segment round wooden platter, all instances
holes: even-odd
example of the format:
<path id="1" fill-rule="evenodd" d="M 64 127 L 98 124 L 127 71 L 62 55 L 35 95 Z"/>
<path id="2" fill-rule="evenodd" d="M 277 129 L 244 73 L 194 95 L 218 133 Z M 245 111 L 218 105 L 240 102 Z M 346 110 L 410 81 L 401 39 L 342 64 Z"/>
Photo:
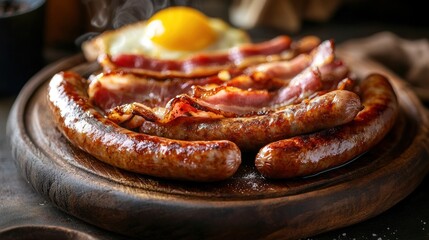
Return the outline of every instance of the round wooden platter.
<path id="1" fill-rule="evenodd" d="M 382 213 L 403 199 L 417 187 L 429 170 L 428 141 L 428 113 L 408 86 L 394 75 L 376 64 L 344 55 L 344 59 L 358 75 L 362 76 L 375 71 L 384 73 L 389 76 L 398 96 L 401 113 L 393 129 L 376 147 L 345 165 L 310 177 L 286 180 L 267 180 L 259 175 L 253 165 L 253 153 L 243 153 L 243 163 L 238 172 L 230 180 L 214 183 L 198 183 L 164 180 L 128 172 L 112 167 L 97 160 L 71 145 L 55 127 L 46 102 L 47 83 L 55 72 L 71 69 L 85 76 L 98 68 L 97 64 L 85 62 L 80 55 L 60 61 L 44 69 L 31 79 L 19 95 L 10 114 L 7 128 L 17 166 L 34 189 L 62 210 L 87 222 L 105 229 L 129 236 L 156 238 L 217 239 L 293 239 L 313 235 L 357 223 Z"/>

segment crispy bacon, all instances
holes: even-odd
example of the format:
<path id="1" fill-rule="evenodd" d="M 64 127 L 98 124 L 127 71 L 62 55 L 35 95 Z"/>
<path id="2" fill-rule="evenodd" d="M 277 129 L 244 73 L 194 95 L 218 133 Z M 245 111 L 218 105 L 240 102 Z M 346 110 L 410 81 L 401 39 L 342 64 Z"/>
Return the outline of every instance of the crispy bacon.
<path id="1" fill-rule="evenodd" d="M 189 92 L 193 86 L 200 85 L 218 85 L 224 83 L 224 82 L 216 76 L 198 79 L 173 79 L 162 81 L 158 81 L 147 77 L 121 71 L 114 71 L 112 72 L 102 73 L 92 78 L 88 89 L 88 93 L 93 103 L 100 108 L 105 110 L 124 104 L 136 102 L 142 103 L 149 107 L 163 106 L 176 95 Z"/>
<path id="2" fill-rule="evenodd" d="M 319 67 L 327 64 L 332 62 L 335 58 L 334 51 L 334 43 L 331 39 L 323 42 L 316 48 L 312 50 L 309 54 L 305 53 L 299 55 L 293 59 L 266 63 L 257 65 L 249 68 L 247 71 L 256 72 L 262 72 L 266 74 L 270 77 L 273 77 L 285 79 L 289 79 L 301 72 L 308 67 Z"/>
<path id="3" fill-rule="evenodd" d="M 244 90 L 234 87 L 226 86 L 222 86 L 207 90 L 198 86 L 191 88 L 194 90 L 189 94 L 181 94 L 171 99 L 165 107 L 159 106 L 152 108 L 137 103 L 125 104 L 114 108 L 107 111 L 107 116 L 118 124 L 122 124 L 133 118 L 132 124 L 127 127 L 135 127 L 146 120 L 161 123 L 168 123 L 180 117 L 207 118 L 214 118 L 248 117 L 250 116 L 267 114 L 269 112 L 276 111 L 285 106 L 292 104 L 298 103 L 318 91 L 322 86 L 320 75 L 318 69 L 308 69 L 295 77 L 288 85 L 273 92 L 269 92 L 266 90 Z M 134 118 L 134 115 L 138 115 L 143 118 Z"/>
<path id="4" fill-rule="evenodd" d="M 348 68 L 340 61 L 335 59 L 333 41 L 329 40 L 323 42 L 315 48 L 310 48 L 311 44 L 303 42 L 299 48 L 306 49 L 313 49 L 308 53 L 302 53 L 289 60 L 259 64 L 246 69 L 241 75 L 236 76 L 236 71 L 223 71 L 214 76 L 202 78 L 177 78 L 161 81 L 145 76 L 138 75 L 134 72 L 116 71 L 97 76 L 91 82 L 88 92 L 93 103 L 105 111 L 108 117 L 117 123 L 132 128 L 137 128 L 145 121 L 149 121 L 163 124 L 168 123 L 178 118 L 187 117 L 209 119 L 244 117 L 267 114 L 289 105 L 299 103 L 305 99 L 316 97 L 336 89 L 353 89 L 354 82 L 348 78 Z M 243 52 L 253 53 L 258 52 L 254 49 L 251 51 L 242 47 Z"/>
<path id="5" fill-rule="evenodd" d="M 274 95 L 266 90 L 244 90 L 236 87 L 226 86 L 222 86 L 211 89 L 206 89 L 196 86 L 198 87 L 193 88 L 192 97 L 202 100 L 207 105 L 213 108 L 221 110 L 227 112 L 232 112 L 238 115 L 242 115 L 246 114 L 250 112 L 254 112 L 261 108 L 266 107 L 271 101 Z"/>
<path id="6" fill-rule="evenodd" d="M 107 109 L 124 104 L 135 102 L 139 102 L 151 107 L 165 105 L 170 99 L 179 94 L 189 92 L 191 86 L 195 85 L 209 87 L 206 85 L 211 85 L 210 89 L 217 86 L 227 86 L 234 87 L 246 90 L 252 89 L 273 91 L 282 88 L 289 83 L 277 78 L 287 76 L 290 78 L 302 71 L 309 66 L 316 67 L 320 67 L 331 63 L 334 57 L 333 52 L 334 45 L 332 41 L 325 41 L 316 48 L 312 50 L 310 54 L 303 53 L 288 61 L 284 61 L 269 63 L 263 63 L 247 70 L 247 75 L 241 75 L 231 79 L 222 79 L 217 76 L 199 79 L 174 79 L 161 82 L 151 79 L 143 81 L 136 78 L 142 78 L 123 71 L 118 71 L 107 73 L 96 78 L 91 84 L 89 88 L 89 94 L 95 104 L 103 109 Z M 242 47 L 243 52 L 247 52 L 247 55 L 259 52 Z M 229 78 L 231 74 L 227 71 L 222 72 L 226 72 Z M 258 48 L 267 47 L 261 44 Z M 298 85 L 295 81 L 291 86 Z M 284 38 L 278 38 L 276 42 Z M 291 94 L 296 97 L 298 94 Z M 303 43 L 301 45 L 310 45 Z M 308 46 L 304 48 L 308 50 Z M 289 88 L 286 92 L 290 92 Z M 244 91 L 240 91 L 245 95 Z"/>
<path id="7" fill-rule="evenodd" d="M 194 68 L 204 66 L 220 66 L 233 64 L 238 65 L 247 57 L 253 56 L 278 54 L 290 48 L 291 40 L 288 36 L 281 36 L 261 43 L 251 44 L 245 44 L 239 47 L 231 48 L 228 53 L 202 54 L 193 55 L 189 58 L 182 60 L 172 60 L 148 58 L 143 55 L 121 54 L 123 55 L 112 56 L 111 61 L 119 67 L 131 68 L 148 69 L 156 71 L 176 71 L 189 72 L 193 70 Z"/>
<path id="8" fill-rule="evenodd" d="M 279 90 L 277 96 L 278 96 L 270 105 L 286 105 L 298 103 L 302 101 L 303 99 L 307 98 L 313 94 L 317 91 L 321 89 L 322 85 L 321 76 L 319 70 L 316 68 L 309 68 L 295 77 L 291 80 L 289 85 Z"/>
<path id="9" fill-rule="evenodd" d="M 290 37 L 286 36 L 280 36 L 273 39 L 259 43 L 244 44 L 240 46 L 233 48 L 226 52 L 216 52 L 195 54 L 188 58 L 180 60 L 171 60 L 150 58 L 143 55 L 129 54 L 124 54 L 112 56 L 108 55 L 100 56 L 99 61 L 105 70 L 120 69 L 124 69 L 157 78 L 163 79 L 176 77 L 189 78 L 208 76 L 216 74 L 220 71 L 236 68 L 242 68 L 263 62 L 285 59 L 289 59 L 299 54 L 311 51 L 315 47 L 319 45 L 320 41 L 318 38 L 312 37 L 303 38 L 299 43 L 295 43 L 291 49 L 292 41 Z"/>
<path id="10" fill-rule="evenodd" d="M 336 89 L 337 86 L 339 82 L 346 78 L 349 74 L 349 68 L 340 60 L 335 60 L 329 64 L 325 64 L 318 69 L 320 70 L 322 77 L 323 89 L 328 90 Z"/>
<path id="11" fill-rule="evenodd" d="M 250 76 L 242 75 L 225 82 L 216 76 L 198 79 L 175 79 L 160 81 L 136 75 L 131 73 L 119 72 L 111 72 L 98 75 L 92 78 L 91 82 L 88 89 L 88 93 L 93 103 L 101 109 L 106 110 L 113 108 L 120 105 L 136 102 L 142 103 L 149 107 L 165 106 L 171 99 L 180 94 L 189 94 L 195 97 L 202 95 L 206 96 L 213 95 L 221 89 L 227 89 L 230 93 L 234 88 L 236 94 L 240 89 L 243 94 L 250 89 L 255 90 L 274 91 L 288 85 L 288 82 L 276 79 L 268 78 L 260 76 Z"/>
<path id="12" fill-rule="evenodd" d="M 214 119 L 230 117 L 237 117 L 237 114 L 230 112 L 226 112 L 210 106 L 202 100 L 183 94 L 175 97 L 169 102 L 165 108 L 161 107 L 150 108 L 140 103 L 125 104 L 114 108 L 107 111 L 107 117 L 111 120 L 126 127 L 131 129 L 140 127 L 144 121 L 150 121 L 160 123 L 162 124 L 170 122 L 178 118 L 184 117 L 188 117 L 204 119 Z"/>

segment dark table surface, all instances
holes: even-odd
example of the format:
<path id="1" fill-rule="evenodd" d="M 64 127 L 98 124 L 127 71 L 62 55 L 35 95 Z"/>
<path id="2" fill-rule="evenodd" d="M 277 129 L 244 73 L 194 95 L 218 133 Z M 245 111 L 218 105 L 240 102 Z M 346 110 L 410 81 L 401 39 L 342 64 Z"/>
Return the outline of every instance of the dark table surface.
<path id="1" fill-rule="evenodd" d="M 0 239 L 89 239 L 126 239 L 123 236 L 92 226 L 61 211 L 33 190 L 19 173 L 14 163 L 6 134 L 6 125 L 8 114 L 15 99 L 16 95 L 0 96 L 0 228 Z M 308 237 L 308 239 L 372 239 L 376 240 L 397 239 L 429 239 L 429 196 L 429 176 L 427 176 L 417 189 L 396 205 L 380 215 L 360 223 L 344 228 L 321 234 L 317 236 Z M 340 43 L 345 40 L 363 37 L 382 31 L 390 31 L 402 37 L 410 39 L 429 38 L 429 29 L 420 27 L 413 28 L 397 25 L 379 25 L 375 24 L 356 26 L 352 29 L 346 23 L 326 26 L 320 25 L 314 26 L 310 25 L 297 35 L 297 37 L 310 34 L 317 35 L 323 39 L 334 38 Z M 62 57 L 75 53 L 75 49 L 61 54 L 50 54 L 47 63 L 54 61 Z M 277 32 L 264 29 L 262 34 L 266 37 L 275 36 Z M 250 32 L 257 39 L 261 34 L 261 30 L 256 29 Z"/>

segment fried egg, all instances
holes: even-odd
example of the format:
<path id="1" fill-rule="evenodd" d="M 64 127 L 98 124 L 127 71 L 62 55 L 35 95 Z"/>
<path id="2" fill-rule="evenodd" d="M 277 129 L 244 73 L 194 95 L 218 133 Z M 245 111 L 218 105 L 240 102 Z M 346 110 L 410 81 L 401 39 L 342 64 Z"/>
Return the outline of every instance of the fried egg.
<path id="1" fill-rule="evenodd" d="M 113 56 L 121 54 L 141 54 L 149 57 L 163 59 L 181 59 L 196 53 L 223 50 L 249 42 L 249 38 L 246 32 L 240 29 L 234 28 L 222 20 L 208 17 L 197 10 L 189 7 L 179 6 L 166 8 L 153 15 L 150 19 L 125 26 L 116 30 L 106 32 L 91 40 L 83 45 L 83 49 L 86 57 L 90 59 L 94 59 L 102 52 Z"/>

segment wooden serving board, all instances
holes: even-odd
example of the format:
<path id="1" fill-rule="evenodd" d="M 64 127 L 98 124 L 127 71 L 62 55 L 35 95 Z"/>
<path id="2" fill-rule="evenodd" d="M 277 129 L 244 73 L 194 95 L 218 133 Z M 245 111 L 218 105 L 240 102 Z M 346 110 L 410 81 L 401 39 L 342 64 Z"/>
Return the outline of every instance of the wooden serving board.
<path id="1" fill-rule="evenodd" d="M 410 88 L 394 75 L 376 64 L 350 57 L 345 54 L 344 59 L 358 75 L 363 76 L 374 71 L 386 73 L 391 79 L 400 102 L 400 116 L 393 129 L 379 145 L 344 166 L 310 177 L 288 180 L 268 180 L 261 177 L 253 166 L 253 153 L 244 153 L 242 166 L 234 177 L 226 181 L 215 183 L 194 183 L 164 180 L 123 171 L 103 163 L 69 144 L 55 127 L 46 102 L 47 84 L 52 75 L 62 70 L 72 69 L 86 76 L 97 68 L 97 64 L 85 62 L 82 56 L 75 56 L 49 66 L 34 76 L 19 95 L 10 114 L 7 128 L 17 165 L 23 175 L 34 189 L 60 209 L 87 222 L 105 229 L 126 235 L 143 238 L 230 239 L 294 239 L 312 235 L 357 223 L 377 215 L 390 208 L 408 195 L 417 187 L 429 170 L 428 139 L 429 115 Z"/>

